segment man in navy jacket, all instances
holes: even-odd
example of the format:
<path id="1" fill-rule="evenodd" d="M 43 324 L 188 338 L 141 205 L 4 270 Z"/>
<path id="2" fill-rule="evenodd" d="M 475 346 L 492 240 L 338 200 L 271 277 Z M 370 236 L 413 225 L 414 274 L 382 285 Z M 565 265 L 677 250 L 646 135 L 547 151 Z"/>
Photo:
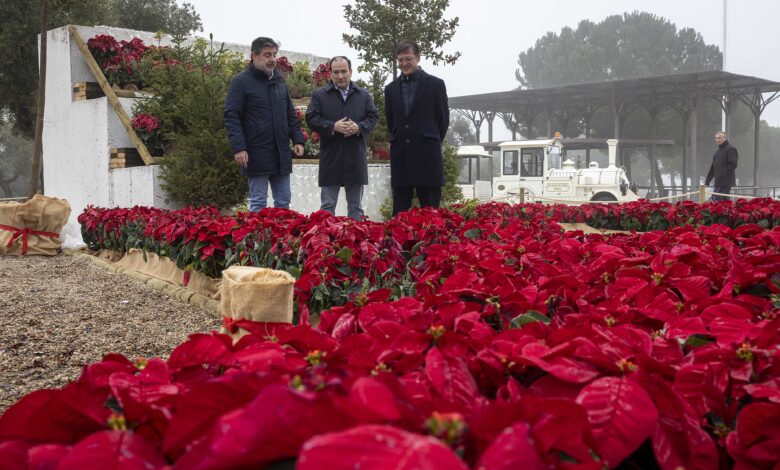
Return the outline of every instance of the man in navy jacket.
<path id="1" fill-rule="evenodd" d="M 393 215 L 409 209 L 412 203 L 413 191 L 417 192 L 421 207 L 439 207 L 444 177 L 441 145 L 446 135 L 449 124 L 449 109 L 445 84 L 442 80 L 426 73 L 418 65 L 420 58 L 420 48 L 415 42 L 403 42 L 396 49 L 396 58 L 402 74 L 385 88 L 385 113 L 391 141 L 391 183 L 393 195 Z"/>
<path id="2" fill-rule="evenodd" d="M 349 217 L 359 221 L 364 214 L 361 203 L 364 185 L 368 184 L 368 178 L 366 154 L 366 139 L 378 122 L 378 111 L 369 93 L 351 81 L 351 62 L 347 57 L 337 56 L 328 61 L 332 82 L 315 91 L 306 112 L 306 119 L 310 129 L 320 134 L 319 183 L 321 190 L 321 209 L 334 214 L 341 185 L 345 188 Z"/>
<path id="3" fill-rule="evenodd" d="M 250 211 L 259 211 L 267 206 L 267 190 L 270 182 L 275 208 L 289 208 L 291 196 L 290 175 L 292 171 L 292 157 L 290 149 L 290 140 L 294 143 L 293 149 L 297 156 L 303 156 L 304 138 L 295 114 L 295 110 L 280 72 L 276 69 L 277 43 L 270 38 L 260 37 L 251 42 L 251 62 L 246 69 L 233 79 L 227 95 L 224 112 L 224 123 L 235 160 L 248 180 L 250 196 Z"/>

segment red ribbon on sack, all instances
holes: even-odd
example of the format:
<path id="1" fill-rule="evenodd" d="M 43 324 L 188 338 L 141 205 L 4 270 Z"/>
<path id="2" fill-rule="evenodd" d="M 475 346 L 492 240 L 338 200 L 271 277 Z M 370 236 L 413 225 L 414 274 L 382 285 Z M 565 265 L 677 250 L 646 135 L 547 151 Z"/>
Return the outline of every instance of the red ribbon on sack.
<path id="1" fill-rule="evenodd" d="M 262 322 L 245 319 L 235 319 L 228 317 L 223 317 L 223 327 L 233 334 L 237 333 L 239 328 L 242 328 L 250 332 L 251 334 L 261 336 L 261 337 L 274 336 L 276 328 L 287 327 L 291 327 L 292 325 L 288 323 L 278 322 Z"/>
<path id="2" fill-rule="evenodd" d="M 7 244 L 7 248 L 11 248 L 16 240 L 21 237 L 22 241 L 22 255 L 26 255 L 28 248 L 28 239 L 29 235 L 46 236 L 52 238 L 59 238 L 60 234 L 51 232 L 33 230 L 27 227 L 21 228 L 14 227 L 0 224 L 0 229 L 13 232 L 13 234 Z"/>

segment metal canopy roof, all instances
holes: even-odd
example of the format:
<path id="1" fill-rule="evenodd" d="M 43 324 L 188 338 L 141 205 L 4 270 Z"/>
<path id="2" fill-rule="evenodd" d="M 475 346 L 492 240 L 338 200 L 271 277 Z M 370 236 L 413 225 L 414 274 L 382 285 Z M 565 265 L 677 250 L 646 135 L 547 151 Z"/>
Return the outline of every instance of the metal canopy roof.
<path id="1" fill-rule="evenodd" d="M 780 83 L 764 79 L 719 71 L 707 71 L 634 79 L 575 84 L 551 88 L 517 89 L 508 91 L 470 95 L 449 98 L 450 109 L 489 112 L 514 112 L 520 108 L 537 107 L 571 108 L 590 105 L 603 106 L 617 102 L 678 102 L 693 98 L 714 98 L 719 99 L 723 96 L 742 96 L 776 92 L 780 91 Z"/>

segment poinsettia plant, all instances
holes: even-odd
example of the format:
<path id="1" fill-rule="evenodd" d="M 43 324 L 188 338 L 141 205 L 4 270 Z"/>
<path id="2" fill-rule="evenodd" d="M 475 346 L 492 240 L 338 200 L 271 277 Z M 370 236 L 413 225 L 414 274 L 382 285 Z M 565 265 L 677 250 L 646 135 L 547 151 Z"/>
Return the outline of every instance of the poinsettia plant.
<path id="1" fill-rule="evenodd" d="M 140 38 L 134 38 L 129 41 L 122 40 L 118 41 L 111 35 L 97 35 L 87 41 L 87 45 L 96 61 L 101 67 L 109 83 L 121 87 L 132 86 L 140 89 L 140 63 L 143 55 L 149 49 Z"/>
<path id="2" fill-rule="evenodd" d="M 316 67 L 312 73 L 312 81 L 316 87 L 320 87 L 324 86 L 329 82 L 330 78 L 330 70 L 326 63 L 321 63 Z"/>
<path id="3" fill-rule="evenodd" d="M 153 115 L 146 113 L 141 113 L 131 118 L 131 124 L 138 136 L 145 144 L 147 148 L 152 155 L 158 156 L 164 154 L 164 147 L 166 143 L 162 133 L 159 120 Z"/>
<path id="4" fill-rule="evenodd" d="M 42 461 L 62 466 L 126 459 L 127 464 L 189 468 L 259 467 L 293 459 L 300 468 L 350 468 L 358 461 L 372 468 L 398 468 L 398 462 L 408 462 L 409 468 L 771 468 L 780 458 L 776 426 L 780 412 L 780 233 L 755 222 L 773 218 L 778 202 L 765 200 L 754 206 L 725 203 L 670 207 L 645 203 L 608 210 L 609 217 L 643 219 L 645 212 L 674 213 L 668 230 L 604 235 L 562 230 L 558 222 L 603 213 L 602 206 L 568 208 L 559 206 L 486 204 L 463 213 L 428 208 L 405 212 L 385 223 L 357 222 L 320 212 L 307 216 L 280 209 L 224 216 L 212 209 L 88 209 L 78 217 L 90 247 L 146 248 L 210 272 L 234 263 L 287 269 L 298 277 L 294 290 L 301 314 L 299 325 L 241 323 L 251 333 L 237 343 L 218 333 L 191 335 L 167 359 L 130 360 L 114 354 L 86 367 L 80 378 L 62 389 L 32 392 L 0 417 L 0 455 L 9 466 L 22 468 Z M 731 226 L 679 224 L 678 212 L 706 221 L 715 213 Z"/>
<path id="5" fill-rule="evenodd" d="M 320 137 L 318 133 L 310 130 L 305 118 L 305 108 L 297 107 L 295 108 L 296 118 L 301 128 L 304 138 L 304 158 L 318 158 L 320 149 Z"/>

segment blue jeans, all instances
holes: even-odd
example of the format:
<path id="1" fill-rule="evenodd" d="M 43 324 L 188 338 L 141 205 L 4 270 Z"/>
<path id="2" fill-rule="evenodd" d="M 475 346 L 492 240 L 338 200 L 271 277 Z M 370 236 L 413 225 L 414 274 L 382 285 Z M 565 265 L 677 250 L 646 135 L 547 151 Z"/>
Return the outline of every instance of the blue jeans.
<path id="1" fill-rule="evenodd" d="M 267 194 L 269 181 L 271 186 L 272 195 L 274 202 L 274 207 L 288 209 L 290 204 L 291 197 L 290 174 L 284 174 L 280 175 L 248 176 L 249 192 L 249 199 L 250 203 L 249 210 L 252 212 L 257 212 L 267 207 Z"/>
<path id="2" fill-rule="evenodd" d="M 355 220 L 361 220 L 364 214 L 361 203 L 363 194 L 363 185 L 358 184 L 345 186 L 345 190 L 348 209 L 348 216 Z M 333 186 L 325 186 L 321 187 L 321 209 L 335 215 L 335 211 L 341 186 L 335 185 Z"/>

